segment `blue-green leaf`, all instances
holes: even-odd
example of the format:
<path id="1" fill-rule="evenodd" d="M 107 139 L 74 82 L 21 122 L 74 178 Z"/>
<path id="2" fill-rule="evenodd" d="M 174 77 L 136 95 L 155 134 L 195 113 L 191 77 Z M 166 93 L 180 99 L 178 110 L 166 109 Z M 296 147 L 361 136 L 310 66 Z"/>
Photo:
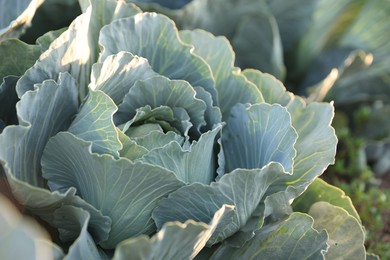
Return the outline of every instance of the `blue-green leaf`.
<path id="1" fill-rule="evenodd" d="M 138 259 L 136 260 L 159 259 L 192 259 L 201 251 L 219 223 L 225 218 L 231 214 L 233 209 L 231 206 L 224 205 L 221 209 L 216 212 L 212 220 L 209 224 L 189 220 L 184 223 L 176 222 L 169 222 L 165 224 L 159 232 L 152 237 L 142 236 L 126 240 L 119 244 L 115 252 L 114 260 L 127 259 Z"/>
<path id="2" fill-rule="evenodd" d="M 309 212 L 311 206 L 315 203 L 321 201 L 325 201 L 332 204 L 332 205 L 340 207 L 347 211 L 350 215 L 354 217 L 360 222 L 360 218 L 352 202 L 351 198 L 346 195 L 341 189 L 331 185 L 319 178 L 317 178 L 300 197 L 299 197 L 293 202 L 294 211 L 304 212 L 305 213 Z"/>
<path id="3" fill-rule="evenodd" d="M 119 157 L 119 152 L 122 148 L 122 145 L 119 139 L 117 130 L 112 118 L 117 109 L 116 105 L 111 99 L 111 98 L 101 91 L 90 91 L 87 99 L 83 104 L 80 110 L 67 131 L 72 133 L 83 140 L 92 142 L 92 151 L 101 154 L 110 154 L 115 157 Z"/>
<path id="4" fill-rule="evenodd" d="M 271 194 L 281 190 L 283 186 L 287 189 L 284 194 L 274 195 L 285 197 L 273 198 L 280 204 L 283 199 L 286 205 L 292 200 L 301 194 L 315 178 L 322 174 L 329 164 L 333 163 L 336 151 L 337 138 L 331 124 L 334 114 L 333 104 L 313 102 L 307 105 L 304 100 L 286 91 L 281 82 L 269 75 L 253 70 L 248 70 L 243 72 L 251 81 L 257 85 L 262 92 L 265 101 L 269 103 L 280 104 L 286 107 L 291 116 L 291 123 L 298 135 L 298 137 L 294 146 L 296 150 L 296 157 L 294 158 L 292 175 L 286 175 L 281 182 L 274 183 L 268 192 Z"/>
<path id="5" fill-rule="evenodd" d="M 92 64 L 97 61 L 99 51 L 98 40 L 100 29 L 105 25 L 117 19 L 128 17 L 137 13 L 140 10 L 131 4 L 127 4 L 122 1 L 98 0 L 94 0 L 85 12 L 74 20 L 66 31 L 52 43 L 50 47 L 30 69 L 23 76 L 19 81 L 17 85 L 18 96 L 21 97 L 26 91 L 34 89 L 34 83 L 40 83 L 47 79 L 57 79 L 60 72 L 69 72 L 76 80 L 79 90 L 79 100 L 82 101 L 87 94 Z"/>
<path id="6" fill-rule="evenodd" d="M 133 56 L 131 53 L 125 52 L 119 52 L 118 54 L 107 57 L 103 63 L 95 63 L 92 68 L 91 82 L 90 87 L 93 90 L 101 90 L 111 97 L 112 99 L 117 105 L 123 102 L 123 99 L 137 80 L 143 80 L 158 75 L 151 67 L 146 59 L 137 56 Z"/>
<path id="7" fill-rule="evenodd" d="M 294 128 L 292 127 L 290 115 L 287 110 L 279 105 L 271 105 L 265 103 L 261 104 L 257 104 L 246 107 L 240 104 L 234 107 L 228 120 L 226 129 L 223 131 L 222 140 L 223 147 L 226 159 L 226 171 L 228 172 L 238 168 L 244 168 L 248 169 L 261 168 L 271 162 L 277 162 L 281 163 L 286 171 L 292 173 L 293 171 L 293 160 L 296 154 L 294 147 L 296 141 L 298 137 Z"/>
<path id="8" fill-rule="evenodd" d="M 216 35 L 224 35 L 231 41 L 237 56 L 237 63 L 241 67 L 245 68 L 250 67 L 259 69 L 278 74 L 278 78 L 284 78 L 283 52 L 277 22 L 266 2 L 262 0 L 247 0 L 243 1 L 231 0 L 194 0 L 179 10 L 170 10 L 166 8 L 160 8 L 156 5 L 151 6 L 145 5 L 165 14 L 173 18 L 180 29 L 192 29 L 199 28 L 210 32 Z"/>
<path id="9" fill-rule="evenodd" d="M 73 187 L 61 193 L 57 191 L 52 192 L 46 189 L 35 187 L 25 182 L 19 180 L 12 176 L 8 167 L 5 167 L 8 182 L 13 192 L 14 196 L 18 198 L 18 202 L 22 205 L 24 209 L 39 217 L 54 227 L 59 227 L 54 218 L 54 212 L 64 205 L 74 205 L 88 211 L 91 216 L 91 220 L 89 224 L 89 230 L 97 243 L 106 240 L 111 227 L 111 220 L 108 216 L 103 216 L 101 212 L 86 202 L 76 195 L 76 191 Z M 66 238 L 70 235 L 68 230 Z M 61 233 L 60 237 L 65 238 Z M 77 234 L 73 234 L 73 236 L 77 236 Z"/>
<path id="10" fill-rule="evenodd" d="M 215 138 L 222 128 L 221 124 L 214 129 L 206 133 L 202 134 L 198 141 L 193 141 L 191 145 L 188 149 L 184 149 L 178 141 L 172 141 L 166 145 L 161 147 L 155 146 L 157 147 L 143 156 L 140 160 L 147 163 L 161 166 L 174 172 L 178 179 L 186 183 L 191 183 L 198 182 L 208 184 L 215 178 L 216 168 L 214 155 L 215 153 L 214 145 L 216 142 Z M 145 137 L 146 140 L 149 137 Z"/>
<path id="11" fill-rule="evenodd" d="M 193 31 L 180 31 L 180 36 L 183 41 L 194 46 L 195 48 L 194 52 L 205 60 L 209 64 L 215 79 L 216 87 L 218 92 L 219 106 L 224 117 L 227 118 L 232 107 L 238 103 L 258 103 L 263 101 L 262 95 L 257 89 L 255 85 L 244 77 L 237 68 L 234 68 L 234 52 L 229 42 L 223 37 L 216 37 L 209 33 L 201 30 L 195 30 Z"/>
<path id="12" fill-rule="evenodd" d="M 69 248 L 68 252 L 64 259 L 100 259 L 99 253 L 95 243 L 92 237 L 87 230 L 90 218 L 89 212 L 80 208 L 72 206 L 67 205 L 62 207 L 55 211 L 54 215 L 55 219 L 58 224 L 60 232 L 66 233 L 68 232 L 72 234 L 78 234 L 75 240 Z"/>
<path id="13" fill-rule="evenodd" d="M 6 127 L 0 137 L 0 145 L 2 148 L 0 151 L 0 159 L 9 167 L 10 173 L 17 178 L 34 186 L 45 187 L 45 182 L 41 175 L 41 170 L 40 159 L 44 148 L 48 139 L 59 131 L 64 130 L 68 127 L 72 118 L 77 111 L 77 92 L 74 80 L 68 73 L 60 74 L 58 83 L 52 80 L 48 80 L 44 82 L 33 91 L 26 93 L 17 105 L 17 111 L 19 119 L 19 125 Z"/>
<path id="14" fill-rule="evenodd" d="M 337 206 L 333 206 L 327 202 L 317 202 L 311 206 L 308 214 L 314 218 L 314 223 L 313 227 L 317 230 L 326 230 L 329 235 L 329 249 L 325 256 L 328 259 L 365 259 L 366 253 L 364 245 L 365 236 L 363 227 L 356 218 L 352 216 L 345 210 Z"/>
<path id="15" fill-rule="evenodd" d="M 40 47 L 36 45 L 29 45 L 19 40 L 15 39 L 11 39 L 0 42 L 0 58 L 3 62 L 0 65 L 0 81 L 2 81 L 4 77 L 11 75 L 16 76 L 20 76 L 24 74 L 27 69 L 34 65 L 35 61 L 38 59 L 41 52 Z"/>
<path id="16" fill-rule="evenodd" d="M 0 238 L 0 255 L 2 259 L 32 259 L 36 260 L 43 259 L 47 260 L 58 259 L 62 259 L 63 253 L 61 249 L 50 241 L 50 238 L 46 231 L 31 219 L 22 216 L 13 205 L 2 196 L 0 194 L 0 231 L 1 229 Z"/>
<path id="17" fill-rule="evenodd" d="M 136 137 L 131 140 L 133 140 L 139 145 L 143 146 L 144 147 L 149 151 L 154 149 L 163 147 L 168 144 L 172 142 L 175 142 L 182 146 L 184 142 L 184 137 L 173 132 L 169 132 L 165 133 L 161 130 L 154 130 L 150 131 L 144 131 L 144 135 Z M 146 125 L 139 126 L 137 130 L 146 130 L 145 126 L 150 126 L 150 124 L 146 124 Z"/>
<path id="18" fill-rule="evenodd" d="M 277 79 L 273 76 L 269 74 L 256 70 L 252 69 L 247 69 L 242 72 L 249 81 L 253 82 L 261 93 L 265 101 L 270 104 L 279 104 L 285 107 L 290 107 L 292 102 L 294 99 L 294 95 L 286 90 L 282 82 Z"/>
<path id="19" fill-rule="evenodd" d="M 160 167 L 139 162 L 135 163 L 123 158 L 116 160 L 110 155 L 91 154 L 91 143 L 82 140 L 69 133 L 63 132 L 50 139 L 46 147 L 42 162 L 44 177 L 48 180 L 48 184 L 51 189 L 61 191 L 66 190 L 70 187 L 75 187 L 80 196 L 103 213 L 112 219 L 112 225 L 108 240 L 99 244 L 106 248 L 113 248 L 124 239 L 141 234 L 151 234 L 156 230 L 150 214 L 159 200 L 183 185 L 183 183 L 177 180 L 173 173 Z"/>
<path id="20" fill-rule="evenodd" d="M 313 219 L 308 215 L 300 213 L 293 213 L 288 219 L 272 224 L 265 226 L 256 233 L 255 237 L 246 243 L 243 247 L 239 248 L 232 247 L 227 244 L 222 245 L 214 254 L 210 259 L 297 259 L 324 259 L 324 254 L 328 247 L 327 243 L 328 237 L 326 231 L 317 232 L 313 227 Z"/>
<path id="21" fill-rule="evenodd" d="M 218 100 L 210 68 L 204 60 L 192 53 L 191 46 L 186 45 L 180 40 L 177 29 L 172 21 L 164 16 L 153 13 L 142 13 L 129 18 L 115 21 L 101 30 L 99 43 L 104 48 L 99 61 L 103 61 L 110 55 L 115 54 L 121 51 L 127 51 L 133 54 L 146 58 L 154 71 L 171 79 L 182 79 L 187 81 L 193 86 L 201 86 L 213 96 L 214 105 L 218 105 Z M 118 34 L 125 37 L 117 37 Z"/>
<path id="22" fill-rule="evenodd" d="M 125 134 L 120 130 L 118 128 L 118 136 L 121 142 L 123 147 L 121 151 L 120 152 L 120 157 L 122 157 L 126 158 L 130 160 L 134 160 L 138 159 L 148 152 L 148 149 L 142 146 L 137 144 L 136 141 L 132 140 Z"/>
<path id="23" fill-rule="evenodd" d="M 165 132 L 172 131 L 176 133 L 180 133 L 184 136 L 187 136 L 189 130 L 192 126 L 189 116 L 185 109 L 180 107 L 176 107 L 172 108 L 168 106 L 160 106 L 153 108 L 149 105 L 145 105 L 145 106 L 135 109 L 134 117 L 129 121 L 124 124 L 119 125 L 120 129 L 130 136 L 134 134 L 135 127 L 138 125 L 150 124 L 159 125 Z M 122 122 L 120 115 L 115 115 L 114 118 L 115 122 L 118 124 Z M 128 116 L 125 114 L 121 114 L 126 118 Z"/>
<path id="24" fill-rule="evenodd" d="M 259 204 L 264 199 L 263 195 L 271 184 L 285 175 L 283 168 L 279 163 L 270 163 L 262 169 L 254 169 L 250 170 L 244 169 L 238 169 L 228 174 L 226 174 L 217 182 L 213 182 L 210 186 L 199 183 L 195 183 L 181 188 L 170 194 L 168 198 L 160 201 L 157 208 L 153 212 L 153 217 L 158 228 L 162 228 L 163 224 L 169 221 L 177 221 L 184 222 L 189 219 L 206 223 L 210 222 L 215 212 L 225 204 L 235 206 L 235 213 L 233 219 L 223 225 L 219 225 L 208 243 L 211 245 L 222 241 L 236 232 L 245 225 Z"/>
<path id="25" fill-rule="evenodd" d="M 219 107 L 214 105 L 213 102 L 211 94 L 201 87 L 195 87 L 196 94 L 196 98 L 203 100 L 206 104 L 207 107 L 205 113 L 204 117 L 207 124 L 206 126 L 202 128 L 203 131 L 207 131 L 212 129 L 218 124 L 222 122 L 222 116 L 221 111 Z"/>
<path id="26" fill-rule="evenodd" d="M 121 119 L 122 122 L 129 120 L 136 114 L 136 109 L 148 105 L 152 108 L 157 108 L 161 106 L 166 106 L 173 109 L 178 108 L 183 108 L 188 114 L 195 129 L 191 131 L 200 133 L 200 128 L 205 125 L 204 114 L 207 108 L 205 103 L 201 100 L 196 98 L 196 93 L 195 91 L 188 82 L 181 80 L 170 80 L 162 76 L 158 76 L 141 81 L 137 81 L 124 98 L 123 103 L 119 105 L 116 117 Z"/>

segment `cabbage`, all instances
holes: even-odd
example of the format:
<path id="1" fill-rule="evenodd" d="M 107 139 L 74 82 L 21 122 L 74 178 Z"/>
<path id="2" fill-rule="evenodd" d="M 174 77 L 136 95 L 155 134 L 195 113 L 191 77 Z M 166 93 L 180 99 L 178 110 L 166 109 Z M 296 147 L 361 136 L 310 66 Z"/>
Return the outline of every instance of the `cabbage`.
<path id="1" fill-rule="evenodd" d="M 197 256 L 215 259 L 252 257 L 279 259 L 324 258 L 328 251 L 332 258 L 341 252 L 352 257 L 365 257 L 364 234 L 351 202 L 343 200 L 344 194 L 332 186 L 322 185 L 330 196 L 320 196 L 316 189 L 313 198 L 299 201 L 293 209 L 301 207 L 301 212 L 293 212 L 292 202 L 306 192 L 334 159 L 337 140 L 331 124 L 334 114 L 333 104 L 307 101 L 287 91 L 281 82 L 272 76 L 254 69 L 241 70 L 235 66 L 235 54 L 228 40 L 201 30 L 178 30 L 174 22 L 162 14 L 143 12 L 134 4 L 110 0 L 94 0 L 78 18 L 58 38 L 47 35 L 34 45 L 15 45 L 27 52 L 32 49 L 41 56 L 27 69 L 11 66 L 0 70 L 5 79 L 0 87 L 0 99 L 14 94 L 12 101 L 1 103 L 3 129 L 0 135 L 0 160 L 4 169 L 4 175 L 13 193 L 27 212 L 58 231 L 56 242 L 62 247 L 67 259 L 191 259 Z M 345 236 L 334 235 L 332 227 L 345 224 Z M 22 52 L 13 58 L 24 63 Z M 25 243 L 26 249 L 34 242 L 30 239 Z M 59 252 L 54 258 L 63 258 Z M 19 244 L 17 250 L 25 250 Z M 342 220 L 334 217 L 344 215 Z"/>

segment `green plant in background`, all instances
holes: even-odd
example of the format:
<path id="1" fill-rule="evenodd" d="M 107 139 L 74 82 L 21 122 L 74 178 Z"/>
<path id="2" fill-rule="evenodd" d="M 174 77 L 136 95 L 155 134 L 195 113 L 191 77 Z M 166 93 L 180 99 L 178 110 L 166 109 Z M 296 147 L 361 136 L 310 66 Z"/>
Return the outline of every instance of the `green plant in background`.
<path id="1" fill-rule="evenodd" d="M 355 133 L 350 133 L 350 128 L 348 122 L 348 117 L 339 112 L 335 117 L 334 124 L 339 141 L 337 154 L 336 163 L 328 168 L 327 172 L 324 176 L 325 179 L 339 187 L 346 192 L 346 194 L 352 198 L 361 218 L 366 230 L 366 244 L 368 251 L 378 253 L 384 259 L 390 258 L 388 247 L 389 242 L 388 231 L 390 200 L 390 192 L 387 187 L 380 188 L 381 182 L 378 178 L 378 175 L 374 173 L 366 163 L 367 159 L 365 149 L 366 145 L 364 136 L 359 136 Z M 367 108 L 356 111 L 354 124 L 358 125 L 369 116 Z"/>
<path id="2" fill-rule="evenodd" d="M 337 80 L 326 80 L 314 90 L 309 102 L 286 91 L 282 83 L 272 76 L 253 69 L 239 70 L 234 63 L 244 66 L 264 68 L 282 79 L 286 73 L 283 57 L 294 50 L 308 28 L 309 21 L 298 22 L 296 18 L 315 11 L 316 3 L 295 11 L 292 16 L 284 16 L 287 6 L 278 1 L 252 1 L 222 4 L 217 1 L 178 2 L 174 11 L 152 4 L 153 8 L 164 10 L 174 18 L 181 30 L 166 16 L 153 13 L 143 13 L 138 7 L 124 1 L 102 0 L 80 1 L 81 15 L 66 29 L 47 33 L 30 45 L 16 39 L 0 41 L 0 57 L 8 62 L 0 65 L 0 76 L 3 81 L 0 87 L 0 160 L 4 168 L 3 175 L 27 213 L 56 229 L 51 240 L 43 238 L 45 246 L 37 245 L 29 232 L 20 232 L 16 227 L 15 236 L 1 238 L 20 250 L 21 246 L 14 241 L 25 241 L 19 253 L 9 247 L 0 249 L 0 253 L 15 257 L 20 253 L 32 255 L 44 248 L 51 258 L 135 259 L 232 259 L 253 257 L 278 259 L 295 258 L 333 259 L 341 256 L 356 259 L 365 259 L 364 233 L 360 218 L 349 199 L 341 190 L 318 179 L 329 164 L 333 163 L 336 149 L 336 137 L 330 125 L 334 115 L 332 104 L 314 102 L 327 86 Z M 223 13 L 231 20 L 247 12 L 251 14 L 243 21 L 234 21 L 232 27 L 215 23 Z M 190 30 L 203 22 L 207 30 L 219 34 L 217 30 L 226 30 L 225 34 L 232 42 L 235 53 L 226 38 L 214 36 L 203 30 Z M 264 38 L 264 48 L 252 49 L 256 41 L 246 41 L 245 35 Z M 10 206 L 3 206 L 0 216 L 6 220 Z M 15 225 L 8 221 L 1 222 L 8 230 L 15 230 Z M 225 12 L 221 7 L 237 7 L 234 14 Z M 209 19 L 199 19 L 200 11 L 206 12 Z M 290 30 L 299 25 L 306 29 Z"/>

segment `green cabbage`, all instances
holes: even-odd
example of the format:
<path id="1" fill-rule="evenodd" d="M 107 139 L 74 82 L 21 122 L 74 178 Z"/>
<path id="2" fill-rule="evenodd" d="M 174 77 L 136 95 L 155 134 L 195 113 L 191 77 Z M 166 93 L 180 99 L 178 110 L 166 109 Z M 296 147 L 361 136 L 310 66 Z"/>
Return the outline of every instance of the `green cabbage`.
<path id="1" fill-rule="evenodd" d="M 57 243 L 67 252 L 66 259 L 188 259 L 196 256 L 216 259 L 256 257 L 275 259 L 324 258 L 328 251 L 337 256 L 329 226 L 329 215 L 323 216 L 323 211 L 335 217 L 340 211 L 351 220 L 353 232 L 346 234 L 347 238 L 356 241 L 352 249 L 348 243 L 340 243 L 343 252 L 357 250 L 356 257 L 365 256 L 364 237 L 359 220 L 349 211 L 327 203 L 308 200 L 298 202 L 308 211 L 292 213 L 291 203 L 309 188 L 312 184 L 334 160 L 337 140 L 331 124 L 334 114 L 333 103 L 309 103 L 287 91 L 281 82 L 272 76 L 253 69 L 241 70 L 234 66 L 235 54 L 226 37 L 216 37 L 203 30 L 178 30 L 174 22 L 162 14 L 143 12 L 133 4 L 110 0 L 94 0 L 84 13 L 75 19 L 65 32 L 51 42 L 47 50 L 43 48 L 36 62 L 20 73 L 20 67 L 9 67 L 3 82 L 0 87 L 0 99 L 13 93 L 14 101 L 4 104 L 3 129 L 0 135 L 0 160 L 12 191 L 27 212 L 58 230 Z M 325 186 L 336 197 L 343 197 L 336 188 Z M 27 50 L 41 45 L 21 45 Z M 14 55 L 16 60 L 23 62 L 23 56 Z"/>

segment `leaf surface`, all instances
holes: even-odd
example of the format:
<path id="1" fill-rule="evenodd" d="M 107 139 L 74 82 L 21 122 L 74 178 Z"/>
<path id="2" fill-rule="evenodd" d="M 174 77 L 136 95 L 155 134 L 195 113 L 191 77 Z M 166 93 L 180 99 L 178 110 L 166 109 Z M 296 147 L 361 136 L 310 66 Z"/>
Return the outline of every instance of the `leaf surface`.
<path id="1" fill-rule="evenodd" d="M 256 233 L 255 237 L 246 243 L 243 247 L 239 248 L 231 247 L 227 245 L 222 245 L 210 259 L 324 259 L 323 255 L 328 247 L 327 243 L 328 237 L 325 231 L 317 232 L 313 227 L 313 219 L 308 215 L 300 213 L 293 213 L 288 219 L 272 224 L 265 226 Z"/>
<path id="2" fill-rule="evenodd" d="M 0 234 L 0 254 L 3 259 L 45 259 L 43 260 L 60 259 L 63 257 L 63 253 L 61 249 L 50 241 L 50 238 L 46 231 L 37 223 L 31 219 L 22 216 L 12 204 L 2 196 L 0 196 L 0 228 L 2 232 Z"/>
<path id="3" fill-rule="evenodd" d="M 127 238 L 141 234 L 150 234 L 154 232 L 155 226 L 151 218 L 151 213 L 159 200 L 183 185 L 171 172 L 159 167 L 139 162 L 134 163 L 124 158 L 116 160 L 111 155 L 99 155 L 91 153 L 91 143 L 82 140 L 69 133 L 64 132 L 57 135 L 51 139 L 46 148 L 42 163 L 44 171 L 44 176 L 48 181 L 49 188 L 62 191 L 74 186 L 81 197 L 99 210 L 105 215 L 112 219 L 111 231 L 108 240 L 100 244 L 105 248 L 113 248 L 121 241 Z"/>
<path id="4" fill-rule="evenodd" d="M 325 229 L 329 235 L 329 244 L 330 246 L 325 256 L 328 259 L 365 259 L 366 255 L 364 244 L 365 236 L 363 228 L 357 219 L 349 214 L 343 209 L 325 202 L 317 202 L 310 209 L 309 213 L 314 219 L 314 228 L 317 230 Z"/>
<path id="5" fill-rule="evenodd" d="M 215 212 L 225 204 L 235 206 L 235 213 L 233 219 L 228 223 L 218 226 L 207 244 L 211 245 L 222 241 L 236 232 L 244 226 L 262 199 L 268 187 L 279 178 L 286 174 L 279 163 L 272 163 L 261 169 L 254 169 L 250 170 L 244 169 L 238 169 L 228 174 L 226 174 L 217 182 L 210 183 L 210 186 L 198 183 L 195 183 L 181 188 L 169 195 L 168 199 L 162 199 L 152 214 L 158 228 L 162 228 L 163 224 L 169 221 L 177 221 L 184 222 L 189 219 L 206 223 L 210 222 Z"/>
<path id="6" fill-rule="evenodd" d="M 227 216 L 232 213 L 233 208 L 230 206 L 224 205 L 224 207 L 217 211 L 209 224 L 189 220 L 184 223 L 176 222 L 169 222 L 165 224 L 159 232 L 152 237 L 142 236 L 126 240 L 120 243 L 115 251 L 114 260 L 126 259 L 130 258 L 135 259 L 187 259 L 192 259 L 201 251 L 219 223 Z"/>
<path id="7" fill-rule="evenodd" d="M 122 148 L 122 145 L 119 139 L 116 127 L 113 120 L 113 115 L 118 110 L 111 98 L 101 91 L 90 91 L 86 100 L 83 104 L 80 110 L 72 122 L 68 130 L 70 132 L 82 139 L 86 141 L 92 141 L 92 151 L 101 154 L 110 154 L 115 157 L 119 157 L 119 152 Z"/>
<path id="8" fill-rule="evenodd" d="M 154 71 L 171 79 L 184 80 L 188 81 L 193 86 L 201 86 L 212 95 L 214 104 L 218 105 L 218 100 L 211 72 L 209 67 L 204 61 L 196 55 L 192 53 L 191 47 L 183 43 L 179 38 L 178 31 L 173 22 L 164 16 L 153 13 L 142 13 L 129 18 L 116 21 L 103 28 L 99 40 L 99 44 L 104 48 L 99 61 L 103 61 L 110 55 L 115 54 L 121 51 L 127 51 L 133 54 L 147 59 Z M 118 34 L 126 37 L 117 37 Z"/>
<path id="9" fill-rule="evenodd" d="M 264 104 L 257 104 L 246 107 L 240 104 L 234 107 L 228 120 L 226 129 L 223 131 L 222 142 L 226 160 L 226 171 L 229 172 L 237 168 L 244 168 L 248 169 L 261 168 L 271 162 L 278 162 L 284 167 L 285 171 L 293 173 L 293 160 L 296 154 L 294 147 L 296 141 L 298 137 L 291 123 L 290 115 L 285 108 L 278 105 L 271 105 L 263 103 Z"/>
<path id="10" fill-rule="evenodd" d="M 40 83 L 47 79 L 52 79 L 57 80 L 59 73 L 64 72 L 70 73 L 76 80 L 79 91 L 79 100 L 82 101 L 87 94 L 87 87 L 90 80 L 90 76 L 92 65 L 97 61 L 99 51 L 98 40 L 100 29 L 105 25 L 117 19 L 130 16 L 136 14 L 139 10 L 134 5 L 110 0 L 94 0 L 87 10 L 73 21 L 65 32 L 52 43 L 50 47 L 26 73 L 20 80 L 17 85 L 18 96 L 20 97 L 27 91 L 33 89 L 35 83 Z"/>

